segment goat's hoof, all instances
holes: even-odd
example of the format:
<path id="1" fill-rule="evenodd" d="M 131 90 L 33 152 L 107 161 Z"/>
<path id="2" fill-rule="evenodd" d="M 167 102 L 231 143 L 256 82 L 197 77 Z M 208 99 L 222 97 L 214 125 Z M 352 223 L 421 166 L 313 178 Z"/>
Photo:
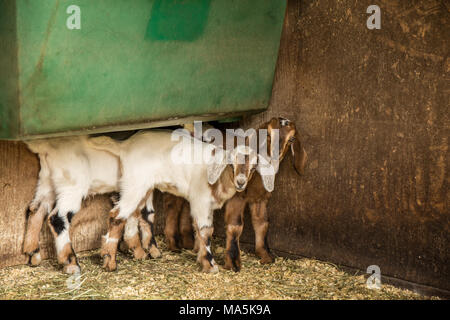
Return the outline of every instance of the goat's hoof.
<path id="1" fill-rule="evenodd" d="M 28 264 L 31 266 L 38 266 L 41 262 L 42 261 L 40 253 L 40 249 L 39 247 L 33 250 L 26 250 L 25 249 L 24 254 L 28 256 Z"/>
<path id="2" fill-rule="evenodd" d="M 37 266 L 41 263 L 42 259 L 39 250 L 38 252 L 31 255 L 29 261 L 30 266 L 34 266 L 33 267 Z"/>
<path id="3" fill-rule="evenodd" d="M 79 265 L 74 264 L 64 265 L 64 273 L 72 275 L 75 274 L 79 274 L 81 273 L 81 269 Z"/>
<path id="4" fill-rule="evenodd" d="M 28 211 L 32 214 L 33 214 L 38 210 L 40 203 L 35 203 L 37 204 L 30 204 L 28 208 Z"/>
<path id="5" fill-rule="evenodd" d="M 137 260 L 145 260 L 147 258 L 147 254 L 142 248 L 138 248 L 133 251 L 134 258 Z"/>
<path id="6" fill-rule="evenodd" d="M 156 259 L 161 257 L 162 255 L 159 249 L 155 247 L 152 247 L 149 251 L 151 258 Z"/>
<path id="7" fill-rule="evenodd" d="M 126 241 L 122 241 L 119 243 L 118 250 L 123 253 L 127 253 L 129 252 L 128 249 L 129 251 L 128 245 L 124 242 Z"/>
<path id="8" fill-rule="evenodd" d="M 181 249 L 179 247 L 172 243 L 168 243 L 167 246 L 168 250 L 172 251 L 173 252 L 177 252 L 177 253 L 181 252 Z"/>
<path id="9" fill-rule="evenodd" d="M 274 262 L 274 258 L 268 255 L 266 256 L 265 256 L 260 259 L 260 263 L 263 264 L 269 264 Z"/>
<path id="10" fill-rule="evenodd" d="M 227 261 L 224 266 L 224 269 L 229 270 L 233 270 L 235 272 L 239 272 L 241 269 L 241 265 L 240 261 L 235 263 L 234 265 L 232 262 Z"/>
<path id="11" fill-rule="evenodd" d="M 104 255 L 104 260 L 103 269 L 104 267 L 105 271 L 110 272 L 114 271 L 117 269 L 117 265 L 115 261 L 113 260 L 109 254 L 105 254 L 107 255 Z"/>
<path id="12" fill-rule="evenodd" d="M 202 272 L 207 273 L 212 273 L 212 274 L 220 272 L 219 271 L 219 269 L 217 265 L 212 265 L 214 266 L 209 265 L 208 267 L 203 266 Z"/>
<path id="13" fill-rule="evenodd" d="M 219 271 L 219 269 L 217 265 L 214 265 L 209 271 L 209 273 L 218 273 Z"/>

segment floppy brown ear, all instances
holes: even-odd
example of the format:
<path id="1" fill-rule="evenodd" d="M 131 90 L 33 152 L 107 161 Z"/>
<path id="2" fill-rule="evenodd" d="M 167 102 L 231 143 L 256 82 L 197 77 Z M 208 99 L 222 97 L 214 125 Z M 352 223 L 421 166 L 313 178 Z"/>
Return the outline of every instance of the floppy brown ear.
<path id="1" fill-rule="evenodd" d="M 302 146 L 299 134 L 300 133 L 296 132 L 295 139 L 295 140 L 291 145 L 291 150 L 293 158 L 293 164 L 296 171 L 299 175 L 303 175 L 307 159 L 307 154 L 303 147 Z"/>

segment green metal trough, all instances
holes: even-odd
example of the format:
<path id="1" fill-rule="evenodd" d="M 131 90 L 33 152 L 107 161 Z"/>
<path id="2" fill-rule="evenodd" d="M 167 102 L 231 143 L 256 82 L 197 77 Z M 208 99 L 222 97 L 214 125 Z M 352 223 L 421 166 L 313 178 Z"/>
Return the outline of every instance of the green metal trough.
<path id="1" fill-rule="evenodd" d="M 70 0 L 14 0 L 0 1 L 0 139 L 18 139 L 113 131 L 179 124 L 193 119 L 216 120 L 266 109 L 269 102 L 286 4 L 285 0 Z M 80 9 L 79 14 L 69 8 L 73 4 Z M 70 26 L 78 20 L 80 29 L 67 27 Z"/>

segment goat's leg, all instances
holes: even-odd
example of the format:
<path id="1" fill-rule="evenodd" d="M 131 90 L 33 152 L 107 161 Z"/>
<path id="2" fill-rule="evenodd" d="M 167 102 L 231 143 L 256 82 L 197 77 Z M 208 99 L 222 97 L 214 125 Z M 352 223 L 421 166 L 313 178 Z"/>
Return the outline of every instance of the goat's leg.
<path id="1" fill-rule="evenodd" d="M 147 257 L 147 253 L 145 251 L 142 246 L 141 241 L 139 234 L 140 214 L 140 210 L 138 210 L 131 216 L 130 216 L 126 222 L 125 227 L 124 236 L 124 240 L 127 245 L 128 249 L 132 250 L 134 258 L 139 260 L 143 260 Z"/>
<path id="2" fill-rule="evenodd" d="M 226 247 L 225 262 L 224 269 L 231 269 L 237 272 L 241 270 L 241 264 L 240 249 L 239 240 L 243 230 L 243 217 L 246 204 L 246 201 L 242 198 L 238 196 L 235 196 L 226 203 L 225 213 L 226 235 Z"/>
<path id="3" fill-rule="evenodd" d="M 253 227 L 255 232 L 255 250 L 257 255 L 261 258 L 260 262 L 264 264 L 268 263 L 272 263 L 274 260 L 269 251 L 267 240 L 267 234 L 269 225 L 267 213 L 267 201 L 262 201 L 260 202 L 256 202 L 249 204 L 250 208 L 252 220 Z"/>
<path id="4" fill-rule="evenodd" d="M 78 199 L 71 199 L 71 201 L 59 200 L 55 208 L 51 213 L 48 219 L 48 224 L 55 239 L 55 243 L 57 255 L 57 259 L 59 263 L 64 265 L 64 272 L 68 274 L 73 274 L 80 273 L 81 269 L 78 263 L 77 258 L 72 246 L 70 238 L 70 224 L 75 213 L 79 211 L 81 204 L 81 197 Z"/>
<path id="5" fill-rule="evenodd" d="M 151 258 L 157 258 L 161 257 L 161 253 L 157 246 L 154 230 L 154 225 L 155 211 L 153 205 L 153 194 L 150 194 L 146 201 L 145 206 L 141 209 L 140 222 L 139 224 L 141 231 L 143 247 L 149 252 Z"/>
<path id="6" fill-rule="evenodd" d="M 103 266 L 106 271 L 114 271 L 117 267 L 116 258 L 119 240 L 122 236 L 126 221 L 130 218 L 130 217 L 138 208 L 142 200 L 145 196 L 145 190 L 143 187 L 135 186 L 135 188 L 126 188 L 121 197 L 120 201 L 118 203 L 109 213 L 109 222 L 108 233 L 103 238 L 101 254 L 104 258 L 104 262 Z"/>
<path id="7" fill-rule="evenodd" d="M 29 258 L 29 264 L 33 266 L 39 265 L 41 261 L 40 248 L 39 242 L 40 234 L 44 220 L 53 208 L 55 199 L 53 188 L 50 179 L 50 171 L 46 161 L 45 156 L 40 156 L 40 160 L 41 168 L 39 174 L 39 178 L 35 195 L 33 201 L 31 202 L 27 211 L 27 220 L 26 233 L 24 238 L 23 251 Z"/>
<path id="8" fill-rule="evenodd" d="M 194 232 L 192 224 L 192 219 L 190 213 L 190 207 L 188 201 L 184 200 L 181 211 L 179 221 L 179 228 L 180 232 L 181 244 L 182 248 L 187 249 L 194 249 Z"/>
<path id="9" fill-rule="evenodd" d="M 194 227 L 196 230 L 196 236 L 198 244 L 199 249 L 197 255 L 197 261 L 202 267 L 202 271 L 209 273 L 214 273 L 219 271 L 217 266 L 214 260 L 211 250 L 211 240 L 213 232 L 213 211 L 206 205 L 201 205 L 197 204 L 193 206 L 191 202 L 191 207 L 194 223 Z"/>
<path id="10" fill-rule="evenodd" d="M 108 232 L 103 238 L 102 242 L 101 255 L 104 259 L 103 268 L 107 271 L 112 271 L 116 270 L 117 266 L 116 259 L 118 243 L 122 236 L 124 227 L 127 219 L 120 219 L 118 216 L 120 211 L 116 208 L 113 208 L 109 214 L 109 221 Z"/>
<path id="11" fill-rule="evenodd" d="M 39 265 L 41 261 L 40 248 L 39 241 L 40 243 L 40 233 L 45 219 L 51 209 L 48 203 L 40 203 L 37 210 L 32 210 L 31 207 L 27 210 L 27 224 L 25 237 L 24 242 L 23 251 L 29 258 L 29 263 L 31 266 L 35 266 Z"/>
<path id="12" fill-rule="evenodd" d="M 179 235 L 178 224 L 180 212 L 182 208 L 184 199 L 173 195 L 168 193 L 163 193 L 163 203 L 164 211 L 166 214 L 165 228 L 164 231 L 166 242 L 169 250 L 174 251 L 179 251 L 179 247 L 178 242 Z"/>

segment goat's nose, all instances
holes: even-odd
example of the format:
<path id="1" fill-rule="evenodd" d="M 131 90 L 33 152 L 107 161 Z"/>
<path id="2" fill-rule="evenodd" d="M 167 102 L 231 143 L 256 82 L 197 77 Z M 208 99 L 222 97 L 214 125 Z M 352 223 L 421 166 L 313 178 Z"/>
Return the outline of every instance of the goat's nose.
<path id="1" fill-rule="evenodd" d="M 236 182 L 237 186 L 241 188 L 245 186 L 246 183 L 246 179 L 244 175 L 239 175 L 238 177 L 237 175 Z"/>

